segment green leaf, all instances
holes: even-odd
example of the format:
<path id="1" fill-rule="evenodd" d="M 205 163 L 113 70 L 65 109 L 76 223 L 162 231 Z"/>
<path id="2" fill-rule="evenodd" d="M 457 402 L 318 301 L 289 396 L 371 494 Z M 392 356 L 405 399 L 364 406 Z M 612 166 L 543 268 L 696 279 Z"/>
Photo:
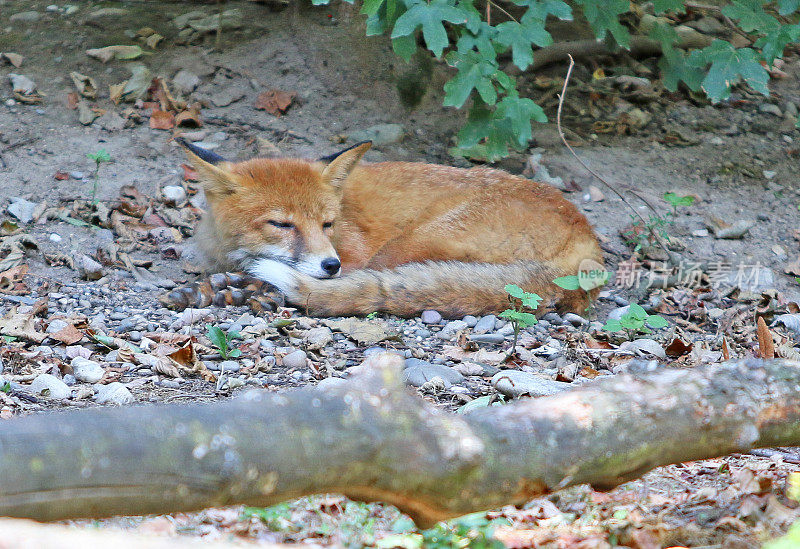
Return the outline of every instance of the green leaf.
<path id="1" fill-rule="evenodd" d="M 610 332 L 618 332 L 624 330 L 619 320 L 613 319 L 609 319 L 603 327 L 603 330 Z"/>
<path id="2" fill-rule="evenodd" d="M 59 219 L 69 224 L 74 226 L 85 227 L 91 227 L 91 224 L 82 220 L 76 219 L 68 216 L 65 211 L 59 214 Z"/>
<path id="3" fill-rule="evenodd" d="M 608 282 L 611 273 L 601 269 L 591 269 L 593 270 L 580 271 L 577 276 L 580 288 L 587 292 L 603 286 Z"/>
<path id="4" fill-rule="evenodd" d="M 780 27 L 780 23 L 773 17 L 764 12 L 761 0 L 734 0 L 731 4 L 723 7 L 721 11 L 724 15 L 733 19 L 738 20 L 739 26 L 746 32 L 758 31 L 760 33 L 764 33 L 773 32 Z"/>
<path id="5" fill-rule="evenodd" d="M 636 317 L 630 314 L 626 314 L 621 317 L 619 322 L 622 327 L 626 329 L 635 330 L 641 330 L 644 326 L 644 320 Z"/>
<path id="6" fill-rule="evenodd" d="M 649 315 L 646 319 L 646 324 L 653 329 L 657 329 L 666 327 L 669 325 L 667 320 L 660 316 L 656 315 Z"/>
<path id="7" fill-rule="evenodd" d="M 686 8 L 685 7 L 684 0 L 654 0 L 654 10 L 656 15 L 662 14 L 668 11 L 672 11 L 678 13 L 684 13 Z"/>
<path id="8" fill-rule="evenodd" d="M 663 195 L 663 199 L 670 204 L 675 207 L 682 206 L 691 206 L 694 202 L 695 198 L 692 195 L 680 196 L 673 192 L 668 192 Z"/>
<path id="9" fill-rule="evenodd" d="M 574 275 L 559 277 L 553 280 L 553 283 L 562 288 L 568 290 L 576 290 L 580 288 L 580 284 L 578 278 L 578 276 Z"/>
<path id="10" fill-rule="evenodd" d="M 576 0 L 576 3 L 583 7 L 584 15 L 590 24 L 595 33 L 596 37 L 601 40 L 610 32 L 618 44 L 625 48 L 629 48 L 630 36 L 630 32 L 619 22 L 619 16 L 630 11 L 630 4 L 628 0 Z"/>
<path id="11" fill-rule="evenodd" d="M 547 123 L 547 118 L 542 108 L 529 98 L 522 98 L 514 96 L 507 96 L 497 104 L 496 115 L 497 118 L 504 118 L 510 121 L 513 132 L 520 147 L 525 147 L 532 137 L 531 120 L 543 123 Z"/>
<path id="12" fill-rule="evenodd" d="M 227 353 L 226 359 L 227 358 L 236 358 L 240 356 L 241 356 L 242 352 L 240 349 L 234 349 Z"/>
<path id="13" fill-rule="evenodd" d="M 760 64 L 755 50 L 748 48 L 736 48 L 727 41 L 715 39 L 712 44 L 702 50 L 694 50 L 689 58 L 707 62 L 711 62 L 711 66 L 701 85 L 713 104 L 729 97 L 731 87 L 740 81 L 745 81 L 753 90 L 768 96 L 769 92 L 767 85 L 769 77 L 767 70 Z"/>
<path id="14" fill-rule="evenodd" d="M 510 296 L 518 299 L 522 299 L 526 293 L 519 286 L 512 284 L 507 284 L 504 289 Z"/>
<path id="15" fill-rule="evenodd" d="M 775 59 L 782 57 L 786 46 L 793 42 L 797 42 L 800 37 L 800 25 L 783 25 L 775 31 L 766 33 L 762 36 L 754 43 L 754 47 L 761 49 L 761 57 L 771 66 Z"/>
<path id="16" fill-rule="evenodd" d="M 383 5 L 385 0 L 364 0 L 362 7 L 360 11 L 362 14 L 370 16 L 375 15 L 378 11 Z"/>
<path id="17" fill-rule="evenodd" d="M 800 5 L 800 0 L 778 0 L 778 13 L 783 16 L 791 14 L 797 10 Z"/>
<path id="18" fill-rule="evenodd" d="M 448 37 L 443 23 L 448 22 L 456 24 L 467 25 L 467 16 L 462 10 L 450 5 L 444 0 L 432 0 L 428 3 L 421 3 L 415 4 L 406 12 L 397 19 L 390 37 L 393 39 L 413 33 L 418 27 L 422 27 L 423 36 L 427 46 L 438 59 L 448 44 Z"/>
<path id="19" fill-rule="evenodd" d="M 403 59 L 408 63 L 417 50 L 417 45 L 416 36 L 413 34 L 392 39 L 392 46 L 394 53 Z"/>
<path id="20" fill-rule="evenodd" d="M 502 23 L 496 26 L 497 31 L 496 41 L 506 47 L 512 48 L 512 62 L 522 70 L 526 70 L 533 61 L 533 51 L 531 45 L 535 44 L 542 47 L 552 44 L 551 34 L 545 30 L 544 20 L 529 18 L 528 22 L 522 23 L 510 21 Z"/>
<path id="21" fill-rule="evenodd" d="M 490 77 L 497 69 L 494 63 L 486 61 L 478 52 L 470 51 L 465 53 L 451 52 L 447 57 L 448 63 L 458 68 L 459 72 L 444 85 L 445 96 L 443 105 L 461 108 L 471 94 L 472 90 L 480 87 L 485 93 L 488 85 L 493 88 Z"/>
<path id="22" fill-rule="evenodd" d="M 88 153 L 87 156 L 90 159 L 96 162 L 97 164 L 110 162 L 111 158 L 108 152 L 103 147 L 94 153 Z"/>
<path id="23" fill-rule="evenodd" d="M 224 355 L 227 349 L 228 345 L 228 340 L 225 334 L 218 326 L 206 325 L 207 331 L 207 336 L 215 346 L 219 349 L 220 353 Z"/>
<path id="24" fill-rule="evenodd" d="M 639 305 L 635 303 L 631 303 L 628 310 L 627 314 L 632 316 L 637 319 L 644 320 L 649 314 Z"/>
<path id="25" fill-rule="evenodd" d="M 538 321 L 535 315 L 531 313 L 521 312 L 516 314 L 518 315 L 517 319 L 522 326 L 527 327 L 535 325 Z"/>

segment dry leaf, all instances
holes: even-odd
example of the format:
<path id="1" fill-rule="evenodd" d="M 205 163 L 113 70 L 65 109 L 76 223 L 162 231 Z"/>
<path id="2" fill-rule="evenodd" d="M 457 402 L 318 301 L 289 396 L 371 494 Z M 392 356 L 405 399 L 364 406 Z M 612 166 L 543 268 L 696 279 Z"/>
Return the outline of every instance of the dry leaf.
<path id="1" fill-rule="evenodd" d="M 194 103 L 188 108 L 178 114 L 175 118 L 175 125 L 180 127 L 197 128 L 202 127 L 202 122 L 200 116 L 200 103 Z"/>
<path id="2" fill-rule="evenodd" d="M 676 336 L 668 345 L 665 349 L 666 355 L 673 357 L 678 357 L 690 352 L 693 347 L 692 343 L 686 343 L 682 340 Z"/>
<path id="3" fill-rule="evenodd" d="M 17 306 L 11 308 L 7 314 L 0 321 L 0 334 L 23 339 L 37 343 L 41 343 L 48 336 L 45 333 L 39 332 L 35 329 L 35 322 L 33 314 L 21 314 L 17 313 Z"/>
<path id="4" fill-rule="evenodd" d="M 106 63 L 112 59 L 127 60 L 138 58 L 144 53 L 140 46 L 132 45 L 113 45 L 106 47 L 86 50 L 86 54 L 91 57 L 99 60 L 103 63 Z"/>
<path id="5" fill-rule="evenodd" d="M 117 105 L 121 99 L 123 92 L 128 82 L 127 80 L 121 83 L 109 85 L 109 98 Z"/>
<path id="6" fill-rule="evenodd" d="M 385 321 L 379 320 L 373 320 L 371 321 L 352 317 L 339 320 L 324 320 L 323 323 L 332 330 L 342 332 L 355 341 L 367 345 L 373 345 L 379 342 L 389 340 L 400 340 L 399 335 L 397 331 L 389 326 Z"/>
<path id="7" fill-rule="evenodd" d="M 726 339 L 723 335 L 722 346 L 723 360 L 728 361 L 726 360 L 730 360 L 730 352 L 729 347 L 727 341 L 727 337 Z"/>
<path id="8" fill-rule="evenodd" d="M 67 345 L 72 345 L 78 343 L 85 335 L 77 329 L 71 324 L 68 325 L 57 332 L 49 334 L 49 337 Z"/>
<path id="9" fill-rule="evenodd" d="M 156 49 L 157 45 L 165 38 L 163 36 L 157 33 L 154 33 L 146 38 L 145 42 L 148 47 L 152 49 Z"/>
<path id="10" fill-rule="evenodd" d="M 296 95 L 295 92 L 286 92 L 274 89 L 262 93 L 258 96 L 254 107 L 259 110 L 265 110 L 271 114 L 278 116 L 285 114 L 288 109 L 291 105 Z"/>
<path id="11" fill-rule="evenodd" d="M 70 76 L 79 94 L 89 99 L 95 99 L 97 96 L 97 87 L 95 81 L 90 77 L 80 73 L 73 71 Z"/>
<path id="12" fill-rule="evenodd" d="M 757 332 L 759 345 L 759 349 L 761 358 L 770 359 L 775 357 L 773 338 L 771 331 L 768 328 L 763 318 L 759 315 L 757 323 Z"/>
<path id="13" fill-rule="evenodd" d="M 168 130 L 174 127 L 175 123 L 175 116 L 170 112 L 157 110 L 152 112 L 149 125 L 151 129 Z"/>

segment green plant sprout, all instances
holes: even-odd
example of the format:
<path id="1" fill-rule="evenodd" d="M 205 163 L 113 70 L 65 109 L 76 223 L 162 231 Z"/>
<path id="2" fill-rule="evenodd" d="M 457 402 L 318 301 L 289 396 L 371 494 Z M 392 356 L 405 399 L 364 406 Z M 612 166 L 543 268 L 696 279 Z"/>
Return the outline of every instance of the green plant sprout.
<path id="1" fill-rule="evenodd" d="M 560 277 L 553 280 L 553 283 L 566 290 L 576 290 L 581 289 L 588 294 L 592 290 L 604 286 L 608 281 L 610 277 L 610 273 L 602 269 L 591 269 L 589 270 L 580 270 L 577 275 L 572 275 Z M 586 312 L 592 310 L 593 306 L 590 301 L 590 305 L 586 308 Z"/>
<path id="2" fill-rule="evenodd" d="M 537 321 L 536 317 L 533 313 L 525 312 L 525 309 L 536 310 L 543 298 L 534 293 L 526 292 L 516 285 L 512 284 L 508 284 L 504 288 L 507 293 L 511 307 L 498 315 L 512 323 L 514 330 L 514 340 L 508 356 L 512 356 L 515 351 L 518 339 L 519 332 L 521 328 L 526 328 L 535 325 Z"/>
<path id="3" fill-rule="evenodd" d="M 226 333 L 224 332 L 218 327 L 209 324 L 206 326 L 207 330 L 207 336 L 218 350 L 222 358 L 226 360 L 230 358 L 238 358 L 242 353 L 240 349 L 231 349 L 231 343 L 233 339 L 241 338 L 241 334 L 234 331 Z"/>
<path id="4" fill-rule="evenodd" d="M 677 217 L 677 208 L 685 206 L 691 206 L 695 200 L 694 196 L 688 195 L 684 196 L 680 196 L 673 192 L 668 192 L 663 195 L 663 199 L 670 204 L 673 208 L 672 215 Z"/>
<path id="5" fill-rule="evenodd" d="M 87 154 L 87 158 L 95 162 L 94 179 L 93 181 L 92 198 L 91 204 L 97 204 L 97 194 L 99 183 L 99 171 L 102 164 L 111 162 L 111 156 L 103 147 L 96 152 Z"/>
<path id="6" fill-rule="evenodd" d="M 610 318 L 602 328 L 609 332 L 617 332 L 624 331 L 627 333 L 629 340 L 633 340 L 636 334 L 641 333 L 647 334 L 652 333 L 651 329 L 660 329 L 668 326 L 668 322 L 662 317 L 658 315 L 650 315 L 638 304 L 633 303 L 629 306 L 629 310 L 618 320 Z"/>

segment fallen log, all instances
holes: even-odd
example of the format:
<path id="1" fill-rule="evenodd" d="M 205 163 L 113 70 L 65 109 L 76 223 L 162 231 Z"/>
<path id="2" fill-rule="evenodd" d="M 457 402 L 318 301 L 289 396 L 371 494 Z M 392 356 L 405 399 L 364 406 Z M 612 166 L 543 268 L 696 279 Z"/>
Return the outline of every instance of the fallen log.
<path id="1" fill-rule="evenodd" d="M 617 375 L 561 394 L 481 409 L 460 416 L 435 407 L 404 388 L 399 375 L 402 359 L 385 353 L 367 360 L 362 377 L 325 390 L 306 388 L 279 394 L 257 391 L 227 402 L 192 405 L 160 405 L 41 414 L 0 422 L 0 515 L 44 520 L 176 512 L 241 503 L 262 506 L 313 493 L 341 493 L 358 500 L 390 502 L 414 518 L 421 527 L 465 513 L 524 501 L 572 485 L 585 483 L 607 490 L 661 465 L 720 456 L 759 447 L 800 445 L 800 364 L 782 360 L 764 361 L 749 359 L 696 369 L 664 370 L 649 375 Z"/>

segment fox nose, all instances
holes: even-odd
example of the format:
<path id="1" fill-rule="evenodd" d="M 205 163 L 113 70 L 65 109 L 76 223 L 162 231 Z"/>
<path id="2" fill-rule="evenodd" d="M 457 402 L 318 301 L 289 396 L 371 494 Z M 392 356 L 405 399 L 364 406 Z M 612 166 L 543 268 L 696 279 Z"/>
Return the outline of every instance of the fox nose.
<path id="1" fill-rule="evenodd" d="M 322 260 L 321 265 L 322 269 L 330 276 L 334 276 L 338 273 L 341 266 L 340 259 L 333 257 L 329 257 Z"/>

